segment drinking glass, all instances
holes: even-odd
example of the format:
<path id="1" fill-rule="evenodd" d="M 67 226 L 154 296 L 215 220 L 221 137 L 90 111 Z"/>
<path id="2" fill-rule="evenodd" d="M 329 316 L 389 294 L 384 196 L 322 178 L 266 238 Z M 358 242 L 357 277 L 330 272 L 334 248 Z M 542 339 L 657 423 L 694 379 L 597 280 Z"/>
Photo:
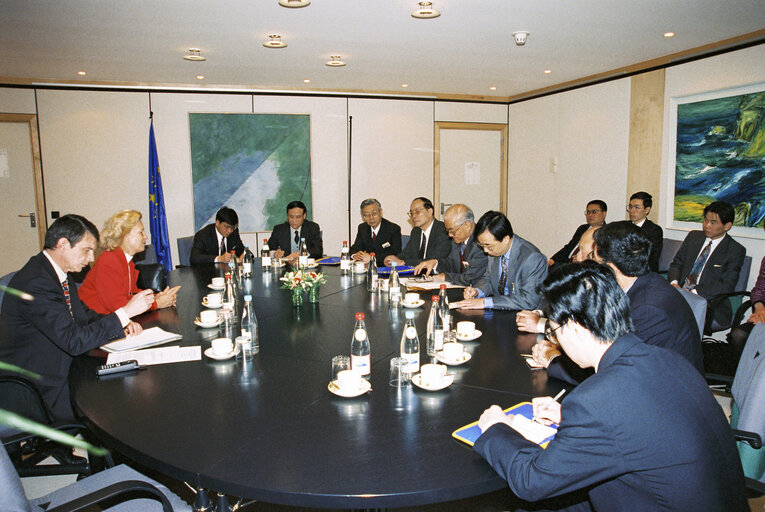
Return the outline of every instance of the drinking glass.
<path id="1" fill-rule="evenodd" d="M 393 357 L 390 362 L 390 378 L 389 383 L 391 387 L 400 388 L 409 386 L 411 375 L 407 370 L 408 363 L 406 359 L 401 357 Z"/>
<path id="2" fill-rule="evenodd" d="M 343 370 L 350 370 L 350 356 L 339 355 L 332 358 L 332 381 L 335 381 L 339 372 Z"/>

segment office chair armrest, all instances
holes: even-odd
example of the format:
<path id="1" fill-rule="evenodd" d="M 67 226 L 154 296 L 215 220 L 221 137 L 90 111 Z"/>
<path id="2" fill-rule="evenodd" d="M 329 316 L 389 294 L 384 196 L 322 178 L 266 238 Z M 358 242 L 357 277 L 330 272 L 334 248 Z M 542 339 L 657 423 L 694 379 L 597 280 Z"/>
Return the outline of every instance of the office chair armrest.
<path id="1" fill-rule="evenodd" d="M 716 295 L 708 300 L 708 304 L 705 321 L 704 334 L 707 335 L 712 335 L 712 326 L 715 313 L 718 307 L 723 301 L 728 299 L 731 297 L 739 296 L 746 297 L 750 296 L 750 292 L 746 290 L 736 291 Z M 731 325 L 740 325 L 740 317 L 735 316 Z M 736 313 L 738 314 L 739 308 Z"/>
<path id="2" fill-rule="evenodd" d="M 5 446 L 9 446 L 15 443 L 35 438 L 40 438 L 39 435 L 22 431 L 17 431 L 17 432 L 2 438 L 2 444 Z M 77 423 L 66 423 L 62 424 L 57 424 L 49 425 L 51 428 L 74 435 L 87 430 L 85 425 Z"/>
<path id="3" fill-rule="evenodd" d="M 760 449 L 762 446 L 762 442 L 761 438 L 759 434 L 754 432 L 744 431 L 736 429 L 732 429 L 732 433 L 737 441 L 743 441 L 749 444 L 752 448 L 756 449 Z"/>
<path id="4" fill-rule="evenodd" d="M 161 491 L 151 484 L 147 482 L 136 480 L 126 480 L 126 481 L 115 483 L 93 492 L 75 499 L 68 503 L 50 509 L 46 512 L 72 512 L 80 510 L 105 500 L 130 492 L 140 492 L 142 495 L 149 494 L 153 496 L 142 496 L 156 499 L 161 502 L 163 508 L 163 512 L 173 512 L 172 506 L 167 498 Z"/>
<path id="5" fill-rule="evenodd" d="M 760 495 L 765 494 L 765 484 L 759 481 L 749 477 L 745 477 L 746 487 L 751 490 Z"/>

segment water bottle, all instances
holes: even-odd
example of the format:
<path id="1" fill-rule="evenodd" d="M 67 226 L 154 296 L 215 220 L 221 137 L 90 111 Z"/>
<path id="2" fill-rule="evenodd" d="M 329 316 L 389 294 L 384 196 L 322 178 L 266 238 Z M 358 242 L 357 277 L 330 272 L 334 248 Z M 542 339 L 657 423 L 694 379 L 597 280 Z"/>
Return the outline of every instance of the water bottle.
<path id="1" fill-rule="evenodd" d="M 305 239 L 301 237 L 300 242 L 300 249 L 299 253 L 298 264 L 300 269 L 304 269 L 307 265 L 308 255 L 307 245 Z"/>
<path id="2" fill-rule="evenodd" d="M 223 308 L 228 309 L 233 311 L 235 300 L 236 295 L 235 294 L 231 271 L 227 271 L 225 274 L 225 285 L 222 303 Z M 229 262 L 229 267 L 230 269 L 233 263 Z"/>
<path id="3" fill-rule="evenodd" d="M 263 247 L 260 252 L 261 258 L 261 264 L 263 268 L 267 268 L 271 267 L 271 263 L 270 250 L 268 244 L 268 239 L 264 239 Z"/>
<path id="4" fill-rule="evenodd" d="M 351 369 L 358 372 L 367 379 L 371 369 L 370 343 L 364 321 L 365 315 L 360 312 L 355 315 L 356 320 L 351 347 Z"/>
<path id="5" fill-rule="evenodd" d="M 243 259 L 243 278 L 251 278 L 254 262 L 254 255 L 250 250 L 248 244 L 245 244 L 244 248 L 245 247 Z"/>
<path id="6" fill-rule="evenodd" d="M 435 295 L 432 298 L 432 304 L 428 320 L 427 329 L 427 352 L 428 356 L 435 357 L 436 352 L 442 350 L 443 346 L 443 325 L 439 309 L 439 304 L 440 300 L 439 296 Z"/>
<path id="7" fill-rule="evenodd" d="M 417 330 L 414 321 L 414 311 L 408 310 L 406 313 L 406 324 L 402 335 L 400 349 L 401 357 L 406 359 L 406 373 L 412 375 L 420 371 L 420 351 L 419 340 L 417 334 Z"/>
<path id="8" fill-rule="evenodd" d="M 375 253 L 370 253 L 371 258 L 368 264 L 367 273 L 367 289 L 370 293 L 376 291 L 378 284 L 378 274 L 376 261 L 375 257 Z"/>
<path id="9" fill-rule="evenodd" d="M 238 295 L 239 283 L 239 271 L 236 256 L 234 251 L 231 251 L 231 257 L 228 264 L 228 272 L 230 273 L 232 285 L 233 285 L 234 299 L 236 299 Z"/>
<path id="10" fill-rule="evenodd" d="M 248 353 L 255 354 L 259 352 L 259 343 L 258 322 L 255 313 L 251 295 L 246 295 L 244 298 L 244 303 L 241 324 L 241 333 L 243 337 L 249 339 L 249 351 L 244 347 L 242 347 L 245 356 Z"/>
<path id="11" fill-rule="evenodd" d="M 441 284 L 440 287 L 439 299 L 440 303 L 440 313 L 442 321 L 444 333 L 445 332 L 451 331 L 451 315 L 448 298 L 446 292 L 447 288 L 447 284 Z"/>
<path id="12" fill-rule="evenodd" d="M 351 266 L 351 261 L 349 255 L 348 241 L 343 241 L 343 245 L 341 251 L 340 261 L 340 265 L 341 273 L 345 275 L 349 273 Z"/>
<path id="13" fill-rule="evenodd" d="M 389 278 L 388 286 L 389 300 L 392 304 L 396 304 L 400 303 L 401 299 L 401 293 L 399 276 L 397 270 L 396 266 L 397 266 L 396 262 L 391 262 L 391 272 Z"/>

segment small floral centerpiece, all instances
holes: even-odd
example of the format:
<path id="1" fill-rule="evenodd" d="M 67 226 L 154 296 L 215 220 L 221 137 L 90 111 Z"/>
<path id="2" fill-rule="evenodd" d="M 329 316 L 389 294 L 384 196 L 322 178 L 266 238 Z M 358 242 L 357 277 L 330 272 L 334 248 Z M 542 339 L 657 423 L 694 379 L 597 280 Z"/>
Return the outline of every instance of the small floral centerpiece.
<path id="1" fill-rule="evenodd" d="M 319 299 L 319 290 L 320 286 L 326 282 L 326 277 L 323 273 L 310 271 L 305 273 L 305 280 L 308 281 L 309 291 L 309 302 L 314 303 L 318 303 Z"/>
<path id="2" fill-rule="evenodd" d="M 280 280 L 284 283 L 281 287 L 292 291 L 292 300 L 293 306 L 299 306 L 303 301 L 303 294 L 304 290 L 312 286 L 310 282 L 306 279 L 307 275 L 301 270 L 286 273 Z"/>

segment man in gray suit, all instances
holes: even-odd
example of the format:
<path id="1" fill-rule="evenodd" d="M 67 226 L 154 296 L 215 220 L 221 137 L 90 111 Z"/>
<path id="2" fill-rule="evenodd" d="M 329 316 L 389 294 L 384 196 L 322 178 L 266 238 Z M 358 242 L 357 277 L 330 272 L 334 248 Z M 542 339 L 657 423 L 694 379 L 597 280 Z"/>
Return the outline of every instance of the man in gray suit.
<path id="1" fill-rule="evenodd" d="M 479 219 L 475 231 L 478 244 L 489 256 L 487 271 L 475 287 L 469 287 L 464 290 L 464 300 L 457 303 L 460 308 L 470 309 L 534 310 L 540 307 L 543 299 L 539 289 L 547 274 L 547 261 L 544 255 L 531 243 L 514 234 L 510 222 L 505 215 L 496 211 L 488 211 Z"/>
<path id="2" fill-rule="evenodd" d="M 447 281 L 462 286 L 471 286 L 479 281 L 486 271 L 488 259 L 485 253 L 475 242 L 474 232 L 476 227 L 473 211 L 467 206 L 463 204 L 455 204 L 446 210 L 444 217 L 444 223 L 447 233 L 452 240 L 450 255 L 443 258 L 425 260 L 415 267 L 415 275 L 424 271 L 427 276 L 435 272 L 434 281 Z"/>

